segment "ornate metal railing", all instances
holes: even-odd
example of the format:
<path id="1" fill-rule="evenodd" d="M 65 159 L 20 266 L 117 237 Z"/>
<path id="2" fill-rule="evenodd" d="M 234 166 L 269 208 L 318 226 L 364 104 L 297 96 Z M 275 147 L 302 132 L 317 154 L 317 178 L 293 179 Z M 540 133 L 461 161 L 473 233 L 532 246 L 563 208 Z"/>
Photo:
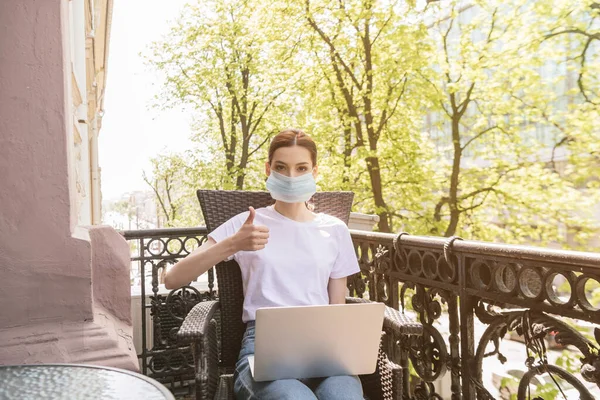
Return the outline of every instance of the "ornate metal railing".
<path id="1" fill-rule="evenodd" d="M 407 348 L 416 383 L 407 387 L 405 398 L 442 399 L 434 384 L 449 374 L 451 399 L 495 399 L 483 380 L 483 361 L 490 356 L 506 361 L 502 351 L 505 336 L 510 333 L 524 342 L 522 359 L 514 360 L 524 366 L 523 376 L 517 376 L 513 395 L 520 399 L 537 396 L 536 389 L 547 390 L 540 385 L 542 375 L 548 376 L 559 397 L 571 387 L 583 399 L 594 399 L 589 386 L 600 384 L 600 331 L 596 327 L 590 335 L 584 334 L 569 321 L 586 321 L 592 324 L 600 324 L 600 295 L 595 300 L 593 288 L 600 287 L 600 254 L 552 250 L 543 248 L 515 246 L 441 238 L 351 231 L 362 272 L 350 278 L 348 284 L 351 295 L 383 302 L 397 309 L 412 309 L 424 326 L 424 336 L 409 340 L 387 336 L 388 353 L 400 364 Z M 142 317 L 150 309 L 154 334 L 153 343 L 146 343 L 145 329 L 140 357 L 142 372 L 159 380 L 174 390 L 188 391 L 193 382 L 193 366 L 188 348 L 177 345 L 174 335 L 186 313 L 195 303 L 217 297 L 213 273 L 209 270 L 207 290 L 203 292 L 191 286 L 160 294 L 160 273 L 167 265 L 186 255 L 206 238 L 205 228 L 123 232 L 124 236 L 136 248 L 131 260 L 140 265 L 141 281 L 151 269 L 149 302 L 142 302 Z M 547 349 L 547 338 L 552 338 L 558 346 L 578 353 L 579 373 L 552 362 Z M 448 326 L 448 333 L 441 332 L 441 325 Z M 482 333 L 476 333 L 475 326 L 481 326 Z M 147 295 L 142 284 L 142 298 Z"/>
<path id="2" fill-rule="evenodd" d="M 180 395 L 191 394 L 193 390 L 194 374 L 194 365 L 190 347 L 177 344 L 176 333 L 188 312 L 197 302 L 216 299 L 214 274 L 212 270 L 208 272 L 208 283 L 205 290 L 198 289 L 194 284 L 167 292 L 161 284 L 166 268 L 186 256 L 206 240 L 206 228 L 199 228 L 185 228 L 127 231 L 121 232 L 131 247 L 132 274 L 134 284 L 139 285 L 141 316 L 141 349 L 137 349 L 142 373 L 155 379 L 166 385 L 173 393 Z M 150 312 L 151 324 L 147 323 L 147 310 Z M 151 325 L 152 335 L 148 334 L 148 325 Z M 153 340 L 148 341 L 149 335 Z"/>
<path id="3" fill-rule="evenodd" d="M 516 393 L 517 399 L 534 398 L 536 388 L 553 394 L 543 398 L 561 398 L 568 389 L 578 392 L 581 399 L 594 399 L 589 382 L 600 385 L 599 329 L 595 326 L 592 337 L 585 336 L 569 323 L 570 319 L 600 324 L 600 299 L 594 299 L 594 290 L 600 282 L 600 254 L 551 250 L 543 248 L 503 245 L 450 238 L 419 237 L 406 234 L 394 235 L 353 231 L 352 235 L 364 274 L 354 277 L 349 283 L 351 294 L 361 296 L 368 290 L 370 298 L 394 307 L 411 305 L 424 326 L 424 335 L 408 344 L 393 337 L 389 346 L 408 347 L 411 362 L 421 381 L 410 397 L 438 399 L 433 383 L 450 373 L 451 399 L 496 399 L 482 381 L 484 358 L 495 356 L 502 362 L 507 361 L 501 352 L 503 338 L 511 331 L 525 342 L 521 363 L 525 368 L 524 374 L 517 378 Z M 549 362 L 546 339 L 551 336 L 560 347 L 579 352 L 580 375 Z M 532 384 L 540 381 L 541 375 L 548 375 L 555 392 Z M 450 333 L 444 337 L 435 325 L 444 316 Z M 475 335 L 475 322 L 484 325 L 483 335 Z"/>

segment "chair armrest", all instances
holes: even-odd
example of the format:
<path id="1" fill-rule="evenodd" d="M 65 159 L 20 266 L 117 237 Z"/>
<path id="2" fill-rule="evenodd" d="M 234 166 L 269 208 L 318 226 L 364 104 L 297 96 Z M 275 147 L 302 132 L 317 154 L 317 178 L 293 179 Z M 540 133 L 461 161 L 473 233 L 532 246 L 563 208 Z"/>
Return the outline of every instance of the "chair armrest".
<path id="1" fill-rule="evenodd" d="M 385 310 L 383 327 L 389 329 L 397 334 L 406 335 L 417 335 L 419 336 L 423 334 L 423 328 L 422 324 L 416 321 L 397 310 L 390 307 L 386 306 Z M 350 297 L 346 297 L 346 302 L 351 304 L 358 303 L 371 303 L 372 301 L 366 299 Z"/>
<path id="2" fill-rule="evenodd" d="M 400 334 L 422 336 L 423 334 L 423 328 L 422 324 L 414 320 L 403 313 L 395 309 L 386 306 L 384 321 L 384 327 L 396 332 Z"/>
<path id="3" fill-rule="evenodd" d="M 189 313 L 188 313 L 177 334 L 178 341 L 182 343 L 187 343 L 201 339 L 207 334 L 210 321 L 213 319 L 215 312 L 219 309 L 220 305 L 219 301 L 206 301 L 196 304 Z"/>

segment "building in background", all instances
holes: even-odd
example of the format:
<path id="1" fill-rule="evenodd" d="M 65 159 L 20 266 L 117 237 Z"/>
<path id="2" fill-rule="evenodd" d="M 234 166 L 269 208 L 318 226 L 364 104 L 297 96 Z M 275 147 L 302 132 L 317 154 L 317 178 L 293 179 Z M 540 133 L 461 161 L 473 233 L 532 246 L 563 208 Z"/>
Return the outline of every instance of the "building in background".
<path id="1" fill-rule="evenodd" d="M 69 14 L 69 33 L 72 100 L 72 112 L 73 133 L 70 145 L 73 176 L 72 177 L 76 198 L 75 206 L 79 224 L 84 225 L 97 224 L 101 223 L 101 205 L 100 172 L 98 160 L 98 137 L 102 124 L 104 94 L 106 85 L 108 50 L 110 30 L 110 21 L 112 10 L 112 0 L 72 0 L 68 2 Z"/>
<path id="2" fill-rule="evenodd" d="M 160 227 L 160 219 L 155 194 L 150 191 L 135 191 L 125 193 L 118 199 L 104 200 L 102 207 L 102 223 L 113 227 L 118 230 L 156 229 Z"/>

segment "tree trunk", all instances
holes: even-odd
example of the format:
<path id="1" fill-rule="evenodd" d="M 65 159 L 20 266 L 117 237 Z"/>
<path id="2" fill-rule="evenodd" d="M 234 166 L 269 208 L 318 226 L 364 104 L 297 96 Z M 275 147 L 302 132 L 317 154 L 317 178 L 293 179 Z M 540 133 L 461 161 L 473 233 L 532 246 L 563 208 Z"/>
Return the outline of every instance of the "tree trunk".
<path id="1" fill-rule="evenodd" d="M 379 134 L 374 128 L 372 102 L 372 95 L 374 86 L 373 79 L 372 50 L 372 45 L 370 37 L 370 15 L 365 21 L 363 43 L 365 61 L 366 91 L 363 97 L 364 107 L 365 112 L 364 114 L 369 143 L 369 147 L 372 152 L 376 152 Z M 366 158 L 367 166 L 370 178 L 373 197 L 377 212 L 380 218 L 378 227 L 381 232 L 391 232 L 389 211 L 388 207 L 383 197 L 381 173 L 378 156 L 370 156 Z M 366 2 L 365 7 L 370 14 L 372 3 Z"/>
<path id="2" fill-rule="evenodd" d="M 448 225 L 444 234 L 445 237 L 449 237 L 455 235 L 460 217 L 460 212 L 458 208 L 458 192 L 460 168 L 462 154 L 462 150 L 460 140 L 460 134 L 459 127 L 460 115 L 454 114 L 452 120 L 452 136 L 454 152 L 452 171 L 450 180 L 449 199 L 448 204 L 450 212 L 450 220 Z"/>
<path id="3" fill-rule="evenodd" d="M 381 177 L 378 157 L 366 157 L 367 167 L 369 173 L 373 196 L 375 205 L 377 209 L 377 214 L 380 218 L 378 225 L 379 230 L 382 232 L 389 232 L 391 231 L 389 223 L 389 214 L 387 210 L 387 205 L 383 199 Z"/>
<path id="4" fill-rule="evenodd" d="M 249 155 L 248 157 L 249 151 L 249 144 L 245 139 L 243 142 L 242 153 L 237 173 L 236 186 L 236 190 L 243 190 L 244 186 L 245 174 L 248 162 Z"/>
<path id="5" fill-rule="evenodd" d="M 352 131 L 350 126 L 345 124 L 344 131 L 344 168 L 342 180 L 344 186 L 350 183 L 350 179 L 349 173 L 351 165 L 352 143 Z"/>

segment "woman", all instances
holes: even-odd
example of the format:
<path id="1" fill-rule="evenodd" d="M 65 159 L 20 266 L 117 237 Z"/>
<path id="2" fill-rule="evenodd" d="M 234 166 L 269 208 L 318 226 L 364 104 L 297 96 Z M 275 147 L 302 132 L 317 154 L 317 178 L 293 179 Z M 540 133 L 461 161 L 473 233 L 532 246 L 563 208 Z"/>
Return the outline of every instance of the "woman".
<path id="1" fill-rule="evenodd" d="M 275 205 L 255 210 L 251 207 L 249 211 L 235 216 L 210 233 L 207 242 L 173 267 L 165 278 L 166 287 L 172 289 L 188 283 L 221 261 L 235 259 L 240 266 L 244 287 L 243 320 L 247 325 L 234 377 L 234 391 L 238 399 L 278 400 L 283 399 L 337 399 L 350 400 L 363 398 L 360 380 L 355 375 L 303 380 L 286 379 L 269 382 L 255 382 L 252 377 L 247 358 L 254 353 L 254 323 L 256 310 L 261 307 L 340 304 L 345 302 L 346 277 L 360 271 L 348 229 L 340 219 L 323 214 L 314 214 L 306 204 L 316 191 L 317 151 L 314 141 L 302 131 L 293 129 L 280 132 L 271 143 L 266 164 L 267 188 L 275 200 Z"/>

